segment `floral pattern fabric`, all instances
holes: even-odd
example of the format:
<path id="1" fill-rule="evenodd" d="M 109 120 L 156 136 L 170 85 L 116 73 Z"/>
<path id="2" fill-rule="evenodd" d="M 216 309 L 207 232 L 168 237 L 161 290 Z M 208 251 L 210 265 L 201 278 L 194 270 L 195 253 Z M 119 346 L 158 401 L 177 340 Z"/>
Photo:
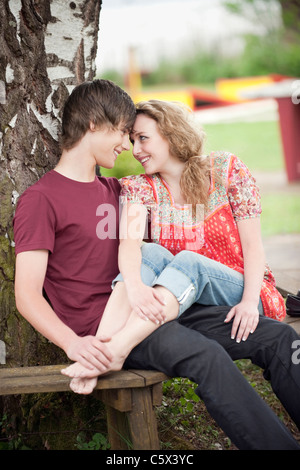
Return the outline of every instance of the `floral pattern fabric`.
<path id="1" fill-rule="evenodd" d="M 237 222 L 244 219 L 259 217 L 261 213 L 260 195 L 255 180 L 244 163 L 233 154 L 221 152 L 214 152 L 210 155 L 211 165 L 211 183 L 209 193 L 208 206 L 204 217 L 204 210 L 202 205 L 197 205 L 196 213 L 192 213 L 191 209 L 188 205 L 182 206 L 175 203 L 167 183 L 157 174 L 149 176 L 144 174 L 121 178 L 121 199 L 122 203 L 126 202 L 143 204 L 147 207 L 149 230 L 145 238 L 149 241 L 161 244 L 175 255 L 182 250 L 194 251 L 226 265 L 231 268 L 243 274 L 244 270 L 243 254 L 238 231 Z M 270 268 L 266 265 L 261 292 L 261 298 L 265 315 L 281 321 L 285 318 L 285 305 L 282 297 L 276 288 L 275 280 Z M 219 178 L 214 178 L 217 173 Z"/>

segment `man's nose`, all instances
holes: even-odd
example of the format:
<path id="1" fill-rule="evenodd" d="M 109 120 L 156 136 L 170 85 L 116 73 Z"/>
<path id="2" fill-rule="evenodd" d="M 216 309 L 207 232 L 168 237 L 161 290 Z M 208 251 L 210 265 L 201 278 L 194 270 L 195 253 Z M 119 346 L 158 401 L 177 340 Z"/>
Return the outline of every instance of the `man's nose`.
<path id="1" fill-rule="evenodd" d="M 125 134 L 123 139 L 122 146 L 124 149 L 125 150 L 130 150 L 130 145 L 129 134 Z"/>

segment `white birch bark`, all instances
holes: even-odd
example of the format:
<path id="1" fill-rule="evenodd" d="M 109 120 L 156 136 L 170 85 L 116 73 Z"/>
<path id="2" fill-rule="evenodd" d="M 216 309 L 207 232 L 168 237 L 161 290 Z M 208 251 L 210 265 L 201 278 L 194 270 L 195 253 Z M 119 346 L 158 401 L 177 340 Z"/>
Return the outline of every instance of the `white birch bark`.
<path id="1" fill-rule="evenodd" d="M 14 245 L 12 223 L 14 212 L 19 195 L 30 185 L 55 166 L 59 155 L 60 118 L 63 105 L 72 88 L 83 81 L 93 79 L 95 74 L 95 59 L 97 50 L 99 19 L 102 0 L 80 0 L 74 1 L 52 0 L 0 0 L 0 287 L 0 340 L 6 347 L 8 364 L 27 364 L 38 357 L 43 363 L 35 333 L 21 319 L 15 309 L 13 288 L 14 272 Z"/>

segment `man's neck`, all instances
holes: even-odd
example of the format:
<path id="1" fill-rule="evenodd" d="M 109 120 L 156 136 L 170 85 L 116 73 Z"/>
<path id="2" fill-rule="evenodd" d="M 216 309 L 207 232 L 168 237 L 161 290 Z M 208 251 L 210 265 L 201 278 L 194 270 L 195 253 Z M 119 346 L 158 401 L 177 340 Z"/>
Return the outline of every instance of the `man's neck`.
<path id="1" fill-rule="evenodd" d="M 93 161 L 86 159 L 82 153 L 77 149 L 72 149 L 68 151 L 64 150 L 58 163 L 54 170 L 64 176 L 79 182 L 93 182 L 95 179 L 95 165 Z"/>

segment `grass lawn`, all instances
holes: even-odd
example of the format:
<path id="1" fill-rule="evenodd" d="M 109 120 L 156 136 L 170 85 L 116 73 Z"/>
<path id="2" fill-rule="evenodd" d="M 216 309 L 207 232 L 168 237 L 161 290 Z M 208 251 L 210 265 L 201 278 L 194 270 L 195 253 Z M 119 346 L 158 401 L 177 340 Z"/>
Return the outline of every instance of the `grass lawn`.
<path id="1" fill-rule="evenodd" d="M 219 149 L 232 152 L 238 156 L 249 168 L 253 172 L 269 173 L 280 171 L 284 171 L 284 158 L 282 148 L 280 132 L 277 122 L 271 121 L 269 122 L 259 122 L 220 124 L 212 124 L 204 126 L 207 136 L 205 148 L 207 153 L 212 150 Z M 274 189 L 267 192 L 262 191 L 262 214 L 261 219 L 262 235 L 265 237 L 279 234 L 296 233 L 300 233 L 300 218 L 296 215 L 300 213 L 300 198 L 298 194 L 290 192 L 276 191 L 276 184 L 274 184 Z"/>
<path id="2" fill-rule="evenodd" d="M 246 122 L 222 124 L 211 124 L 203 126 L 207 136 L 205 147 L 205 152 L 208 153 L 213 150 L 224 150 L 235 154 L 248 166 L 250 170 L 265 171 L 271 171 L 282 170 L 284 165 L 279 128 L 277 121 L 269 121 L 265 122 Z"/>
<path id="3" fill-rule="evenodd" d="M 278 234 L 300 233 L 300 199 L 299 194 L 281 194 L 272 193 L 263 195 L 262 200 L 261 228 L 263 237 L 266 237 Z"/>

